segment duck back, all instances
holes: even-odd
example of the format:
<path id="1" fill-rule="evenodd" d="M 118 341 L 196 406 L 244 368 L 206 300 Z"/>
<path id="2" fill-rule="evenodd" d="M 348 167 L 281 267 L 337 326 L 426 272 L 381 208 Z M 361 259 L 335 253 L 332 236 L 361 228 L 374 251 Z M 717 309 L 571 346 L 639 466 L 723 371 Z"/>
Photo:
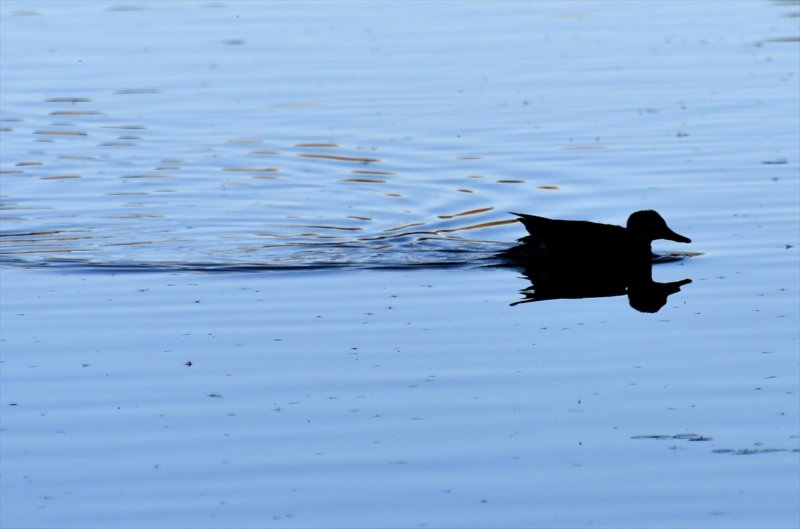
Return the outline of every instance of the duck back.
<path id="1" fill-rule="evenodd" d="M 532 259 L 551 264 L 575 268 L 613 266 L 623 263 L 649 263 L 652 255 L 649 244 L 634 240 L 624 227 L 586 221 L 556 220 L 532 215 L 515 213 L 530 235 L 518 240 L 520 244 L 512 250 L 522 259 Z"/>

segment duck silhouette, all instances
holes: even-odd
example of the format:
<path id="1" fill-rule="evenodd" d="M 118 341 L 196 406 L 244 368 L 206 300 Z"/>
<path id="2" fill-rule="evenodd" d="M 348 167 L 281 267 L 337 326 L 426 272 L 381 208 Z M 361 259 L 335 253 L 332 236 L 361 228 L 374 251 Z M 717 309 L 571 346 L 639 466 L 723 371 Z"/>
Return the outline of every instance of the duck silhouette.
<path id="1" fill-rule="evenodd" d="M 690 283 L 690 279 L 666 283 L 654 282 L 652 278 L 652 266 L 655 256 L 650 248 L 653 240 L 664 239 L 689 244 L 690 239 L 673 231 L 656 211 L 646 210 L 631 214 L 625 227 L 584 221 L 556 220 L 532 215 L 514 213 L 530 234 L 518 239 L 517 245 L 501 252 L 501 257 L 520 268 L 531 284 L 521 291 L 524 297 L 511 305 L 546 300 L 620 296 L 627 295 L 631 307 L 641 312 L 656 312 L 665 305 L 669 296 L 680 291 L 681 287 Z M 655 262 L 676 259 L 661 256 Z"/>
<path id="2" fill-rule="evenodd" d="M 535 263 L 563 268 L 589 268 L 618 267 L 638 269 L 645 263 L 651 263 L 653 256 L 651 245 L 653 240 L 663 239 L 690 244 L 690 239 L 673 231 L 656 211 L 644 210 L 631 213 L 625 227 L 586 221 L 566 220 L 556 220 L 528 214 L 514 213 L 530 234 L 517 240 L 518 245 L 505 251 L 506 258 L 525 264 Z"/>

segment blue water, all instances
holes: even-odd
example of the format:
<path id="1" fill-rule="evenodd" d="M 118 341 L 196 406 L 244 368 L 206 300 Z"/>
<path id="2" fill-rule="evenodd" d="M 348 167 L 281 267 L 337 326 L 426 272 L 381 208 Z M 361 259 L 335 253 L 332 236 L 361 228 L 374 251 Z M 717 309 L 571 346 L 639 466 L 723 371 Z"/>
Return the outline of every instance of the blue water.
<path id="1" fill-rule="evenodd" d="M 800 521 L 800 251 L 800 6 L 795 2 L 326 2 L 4 2 L 0 6 L 0 383 L 0 524 L 4 527 L 796 527 Z M 690 280 L 655 314 L 636 312 L 624 295 L 515 304 L 531 284 L 516 269 L 493 266 L 496 253 L 525 233 L 508 211 L 621 224 L 638 209 L 657 209 L 692 245 L 656 241 L 655 251 L 679 257 L 652 267 L 655 282 Z"/>

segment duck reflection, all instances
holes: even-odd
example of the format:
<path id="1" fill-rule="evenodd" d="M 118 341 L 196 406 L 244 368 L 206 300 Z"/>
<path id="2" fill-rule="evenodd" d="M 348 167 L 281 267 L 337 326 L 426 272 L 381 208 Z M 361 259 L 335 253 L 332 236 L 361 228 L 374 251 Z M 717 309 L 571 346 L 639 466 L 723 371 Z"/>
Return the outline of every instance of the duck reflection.
<path id="1" fill-rule="evenodd" d="M 632 213 L 625 227 L 581 221 L 554 220 L 525 214 L 515 214 L 530 234 L 518 240 L 518 245 L 502 252 L 502 257 L 514 266 L 520 267 L 531 285 L 521 291 L 524 297 L 511 305 L 530 302 L 557 299 L 573 299 L 597 297 L 627 296 L 631 307 L 642 312 L 655 313 L 665 305 L 669 296 L 680 291 L 681 286 L 691 283 L 690 279 L 664 283 L 652 281 L 652 266 L 654 259 L 650 243 L 658 238 L 689 244 L 690 239 L 671 230 L 659 214 L 649 210 Z M 657 258 L 657 262 L 676 259 Z"/>
<path id="2" fill-rule="evenodd" d="M 622 270 L 607 269 L 600 271 L 596 269 L 561 271 L 557 271 L 539 266 L 524 266 L 523 275 L 531 282 L 530 286 L 520 291 L 524 298 L 511 304 L 515 305 L 531 302 L 558 299 L 574 299 L 600 297 L 607 297 L 627 295 L 631 307 L 641 312 L 654 313 L 660 310 L 666 303 L 669 296 L 680 291 L 680 287 L 691 283 L 691 279 L 663 283 L 653 281 L 651 277 L 651 265 L 646 263 L 638 273 L 628 275 Z"/>

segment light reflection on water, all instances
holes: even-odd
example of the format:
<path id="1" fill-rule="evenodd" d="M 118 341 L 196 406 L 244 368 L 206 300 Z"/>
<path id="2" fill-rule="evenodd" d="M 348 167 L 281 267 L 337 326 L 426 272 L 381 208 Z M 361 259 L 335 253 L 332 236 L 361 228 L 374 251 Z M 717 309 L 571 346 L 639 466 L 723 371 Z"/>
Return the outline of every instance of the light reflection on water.
<path id="1" fill-rule="evenodd" d="M 144 144 L 147 124 L 112 125 L 56 122 L 51 128 L 30 131 L 7 127 L 6 141 L 38 144 L 19 161 L 5 160 L 10 168 L 3 171 L 9 193 L 3 196 L 4 231 L 1 251 L 7 263 L 56 264 L 63 254 L 97 264 L 188 262 L 211 261 L 221 266 L 243 262 L 295 267 L 337 263 L 363 266 L 399 266 L 405 263 L 446 264 L 457 248 L 483 255 L 489 240 L 480 237 L 485 230 L 491 238 L 492 228 L 515 222 L 492 204 L 506 193 L 504 183 L 526 183 L 521 180 L 488 180 L 479 175 L 463 174 L 463 182 L 453 179 L 438 185 L 412 174 L 382 169 L 386 164 L 373 149 L 347 149 L 334 142 L 305 142 L 252 149 L 265 143 L 257 138 L 233 138 L 218 146 L 185 147 L 179 156 L 164 156 L 158 143 Z M 92 116 L 108 114 L 93 110 L 55 110 L 47 115 Z M 84 104 L 92 101 L 86 98 L 56 97 L 43 102 Z M 484 196 L 469 202 L 459 200 L 458 193 Z M 481 157 L 462 156 L 463 164 Z M 482 205 L 458 210 L 465 203 Z M 437 198 L 434 204 L 426 203 L 430 195 Z M 441 202 L 441 193 L 454 196 Z M 229 152 L 231 147 L 242 147 L 239 152 Z M 350 256 L 342 260 L 342 247 Z"/>

